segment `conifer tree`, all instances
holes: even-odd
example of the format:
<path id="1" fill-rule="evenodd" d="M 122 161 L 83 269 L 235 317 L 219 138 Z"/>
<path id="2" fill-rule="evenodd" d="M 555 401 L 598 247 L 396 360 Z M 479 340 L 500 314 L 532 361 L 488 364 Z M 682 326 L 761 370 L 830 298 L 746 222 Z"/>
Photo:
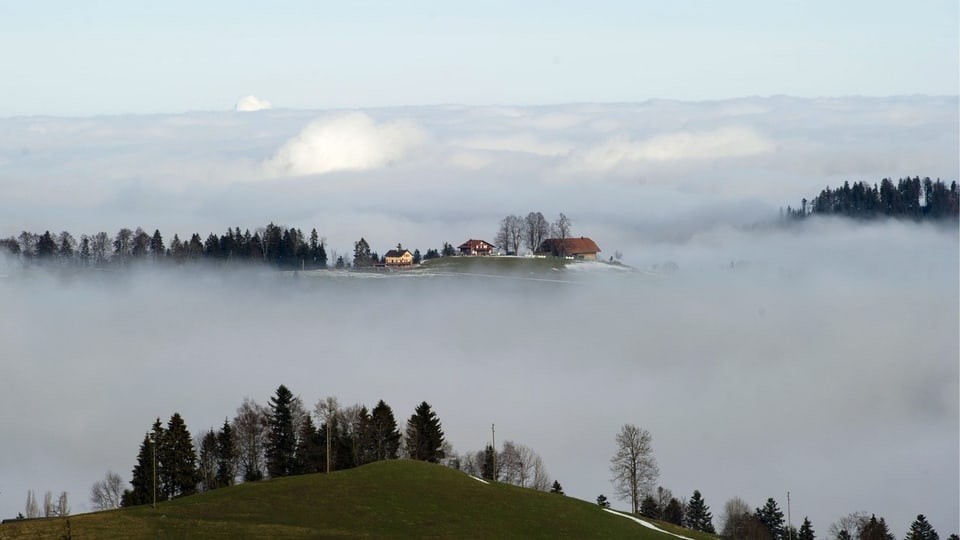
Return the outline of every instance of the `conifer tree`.
<path id="1" fill-rule="evenodd" d="M 270 430 L 266 449 L 267 465 L 267 472 L 270 477 L 278 477 L 290 475 L 293 471 L 296 442 L 296 434 L 293 422 L 292 407 L 294 396 L 286 386 L 280 385 L 269 402 L 269 422 Z"/>
<path id="2" fill-rule="evenodd" d="M 610 508 L 611 504 L 605 495 L 602 494 L 597 497 L 597 504 L 602 508 Z"/>
<path id="3" fill-rule="evenodd" d="M 377 461 L 397 458 L 401 436 L 394 416 L 391 408 L 381 399 L 371 412 L 371 429 L 373 437 L 372 443 L 375 449 L 374 456 Z"/>
<path id="4" fill-rule="evenodd" d="M 483 479 L 492 480 L 497 480 L 494 469 L 495 465 L 495 450 L 491 444 L 488 443 L 483 453 L 483 460 L 481 466 L 481 475 Z"/>
<path id="5" fill-rule="evenodd" d="M 687 506 L 685 518 L 685 526 L 698 531 L 715 534 L 715 530 L 712 521 L 712 515 L 700 492 L 695 490 Z"/>
<path id="6" fill-rule="evenodd" d="M 566 495 L 565 494 L 561 485 L 559 481 L 555 480 L 552 485 L 550 492 L 551 493 L 562 495 Z"/>
<path id="7" fill-rule="evenodd" d="M 188 495 L 195 493 L 199 477 L 199 472 L 196 464 L 197 458 L 192 438 L 183 419 L 178 413 L 174 413 L 170 419 L 158 449 L 160 488 L 168 499 Z"/>
<path id="8" fill-rule="evenodd" d="M 799 530 L 798 539 L 801 540 L 815 540 L 815 536 L 812 524 L 809 519 L 805 516 L 802 524 Z"/>
<path id="9" fill-rule="evenodd" d="M 756 519 L 765 526 L 774 540 L 785 540 L 784 516 L 783 513 L 779 508 L 776 502 L 773 498 L 769 498 L 763 508 L 757 508 L 755 514 Z"/>
<path id="10" fill-rule="evenodd" d="M 681 525 L 683 520 L 683 514 L 684 514 L 682 505 L 678 499 L 671 497 L 669 501 L 662 510 L 662 515 L 661 519 L 670 523 L 677 525 Z"/>
<path id="11" fill-rule="evenodd" d="M 407 453 L 411 459 L 427 461 L 436 463 L 444 457 L 443 446 L 444 436 L 439 419 L 425 400 L 415 409 L 415 413 L 410 417 L 407 423 L 406 436 Z"/>
<path id="12" fill-rule="evenodd" d="M 659 519 L 661 516 L 660 509 L 656 499 L 651 494 L 647 494 L 642 500 L 639 506 L 638 512 L 641 516 L 655 519 Z"/>
<path id="13" fill-rule="evenodd" d="M 233 429 L 229 421 L 225 419 L 224 423 L 217 435 L 216 440 L 216 482 L 219 487 L 225 487 L 233 485 L 235 482 L 237 467 L 238 453 L 237 444 L 234 435 Z"/>
<path id="14" fill-rule="evenodd" d="M 199 445 L 198 466 L 200 474 L 200 487 L 201 491 L 207 491 L 215 489 L 219 487 L 216 480 L 217 464 L 217 437 L 214 431 L 211 429 L 206 431 L 200 441 Z"/>
<path id="15" fill-rule="evenodd" d="M 165 493 L 159 489 L 158 471 L 155 465 L 158 461 L 157 453 L 164 438 L 164 430 L 159 418 L 157 418 L 150 432 L 146 433 L 140 447 L 137 458 L 137 462 L 132 471 L 131 489 L 124 491 L 121 502 L 122 506 L 132 506 L 152 503 L 154 499 L 155 487 L 156 485 L 156 501 L 166 500 Z"/>
<path id="16" fill-rule="evenodd" d="M 317 430 L 310 416 L 306 415 L 299 431 L 295 455 L 295 474 L 309 474 L 321 472 L 325 469 L 325 446 L 322 435 Z"/>
<path id="17" fill-rule="evenodd" d="M 926 519 L 924 515 L 920 514 L 917 517 L 911 525 L 905 537 L 905 540 L 939 540 L 939 537 L 937 533 Z"/>
<path id="18" fill-rule="evenodd" d="M 894 536 L 890 533 L 887 525 L 883 517 L 878 520 L 873 514 L 870 519 L 859 529 L 857 537 L 858 540 L 894 540 Z"/>

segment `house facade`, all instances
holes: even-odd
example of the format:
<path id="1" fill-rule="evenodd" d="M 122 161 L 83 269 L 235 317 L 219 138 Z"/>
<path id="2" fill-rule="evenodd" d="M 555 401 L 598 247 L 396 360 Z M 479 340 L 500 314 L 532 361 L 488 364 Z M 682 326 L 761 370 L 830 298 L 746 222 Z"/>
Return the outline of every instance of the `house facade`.
<path id="1" fill-rule="evenodd" d="M 387 267 L 395 267 L 412 266 L 413 262 L 413 255 L 409 250 L 403 249 L 398 245 L 397 249 L 390 249 L 384 256 L 384 262 Z"/>
<path id="2" fill-rule="evenodd" d="M 483 240 L 470 239 L 457 247 L 458 248 L 460 255 L 475 256 L 482 256 L 491 255 L 496 246 Z"/>
<path id="3" fill-rule="evenodd" d="M 601 250 L 592 239 L 585 237 L 574 238 L 556 239 L 557 238 L 545 239 L 534 253 L 539 256 L 555 256 L 588 260 L 597 260 L 597 255 Z"/>

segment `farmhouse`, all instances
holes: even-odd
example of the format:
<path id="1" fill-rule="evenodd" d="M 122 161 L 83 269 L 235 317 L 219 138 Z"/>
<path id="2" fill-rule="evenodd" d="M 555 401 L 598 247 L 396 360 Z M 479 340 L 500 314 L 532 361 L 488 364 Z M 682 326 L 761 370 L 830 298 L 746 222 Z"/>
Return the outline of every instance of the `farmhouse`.
<path id="1" fill-rule="evenodd" d="M 480 255 L 490 255 L 496 247 L 488 242 L 481 240 L 470 239 L 457 247 L 461 255 L 475 256 Z"/>
<path id="2" fill-rule="evenodd" d="M 558 256 L 578 259 L 597 260 L 597 255 L 601 250 L 593 240 L 582 236 L 578 238 L 571 238 L 559 239 L 553 238 L 544 240 L 535 252 L 535 255 L 546 256 Z"/>
<path id="3" fill-rule="evenodd" d="M 384 262 L 386 266 L 396 267 L 411 266 L 413 263 L 413 256 L 410 251 L 402 248 L 400 244 L 398 244 L 396 249 L 389 250 L 384 256 Z"/>

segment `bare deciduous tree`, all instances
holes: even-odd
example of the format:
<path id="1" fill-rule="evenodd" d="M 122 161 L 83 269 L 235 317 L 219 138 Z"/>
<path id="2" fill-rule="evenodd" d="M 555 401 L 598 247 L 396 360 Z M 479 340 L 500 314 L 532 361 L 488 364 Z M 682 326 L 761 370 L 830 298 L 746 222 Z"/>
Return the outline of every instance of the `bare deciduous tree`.
<path id="1" fill-rule="evenodd" d="M 40 513 L 39 506 L 34 493 L 32 490 L 28 490 L 28 493 L 25 508 L 25 518 L 31 519 L 39 517 Z"/>
<path id="2" fill-rule="evenodd" d="M 54 508 L 55 515 L 58 517 L 67 517 L 70 513 L 70 507 L 68 501 L 68 494 L 66 491 L 62 491 L 59 496 L 56 504 Z"/>
<path id="3" fill-rule="evenodd" d="M 530 212 L 524 220 L 523 231 L 523 237 L 528 248 L 532 251 L 536 251 L 540 246 L 549 233 L 549 224 L 541 212 Z"/>
<path id="4" fill-rule="evenodd" d="M 617 451 L 611 461 L 612 481 L 614 485 L 616 495 L 622 499 L 629 500 L 631 504 L 632 512 L 637 514 L 642 496 L 650 492 L 659 474 L 659 470 L 651 447 L 652 437 L 650 433 L 631 424 L 624 424 L 616 437 Z"/>
<path id="5" fill-rule="evenodd" d="M 268 430 L 268 422 L 267 409 L 250 398 L 244 398 L 243 402 L 237 410 L 237 414 L 233 421 L 233 430 L 235 435 L 238 452 L 238 462 L 245 482 L 262 479 L 265 459 L 265 452 Z"/>
<path id="6" fill-rule="evenodd" d="M 733 539 L 741 539 L 745 537 L 747 526 L 747 517 L 752 515 L 751 507 L 742 499 L 738 497 L 733 497 L 725 503 L 723 511 L 720 517 L 722 524 L 720 530 L 722 536 Z"/>
<path id="7" fill-rule="evenodd" d="M 123 490 L 123 481 L 119 474 L 117 474 L 112 471 L 108 471 L 104 478 L 95 482 L 91 488 L 90 497 L 91 506 L 93 510 L 106 510 L 118 508 L 120 507 Z"/>
<path id="8" fill-rule="evenodd" d="M 546 478 L 546 472 L 539 455 L 528 446 L 510 441 L 504 441 L 503 449 L 498 458 L 498 462 L 501 481 L 523 487 L 535 487 L 537 481 L 549 483 Z M 538 472 L 542 478 L 537 478 Z"/>
<path id="9" fill-rule="evenodd" d="M 831 524 L 828 530 L 828 537 L 835 540 L 840 536 L 841 531 L 847 531 L 852 537 L 857 537 L 862 527 L 868 523 L 870 519 L 866 512 L 854 512 L 848 514 Z"/>
<path id="10" fill-rule="evenodd" d="M 53 500 L 52 494 L 50 491 L 46 491 L 44 496 L 43 507 L 43 517 L 47 518 L 52 517 L 56 517 L 56 509 Z"/>

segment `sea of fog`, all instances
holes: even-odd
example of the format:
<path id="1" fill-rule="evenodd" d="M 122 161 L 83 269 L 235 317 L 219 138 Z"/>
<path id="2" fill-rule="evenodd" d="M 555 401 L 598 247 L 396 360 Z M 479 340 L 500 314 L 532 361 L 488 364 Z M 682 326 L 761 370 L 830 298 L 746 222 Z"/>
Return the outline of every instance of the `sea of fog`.
<path id="1" fill-rule="evenodd" d="M 498 441 L 512 440 L 534 448 L 568 495 L 592 501 L 602 493 L 613 499 L 609 463 L 619 426 L 629 422 L 651 431 L 662 484 L 684 499 L 700 489 L 718 521 L 725 501 L 737 495 L 756 507 L 772 496 L 784 507 L 789 490 L 794 525 L 809 515 L 819 535 L 844 514 L 860 510 L 883 516 L 899 538 L 916 515 L 923 512 L 943 537 L 958 525 L 958 234 L 955 226 L 810 220 L 802 226 L 746 230 L 718 229 L 684 239 L 632 244 L 633 269 L 586 263 L 535 275 L 316 272 L 292 273 L 195 268 L 79 273 L 25 269 L 9 259 L 2 263 L 0 283 L 0 515 L 11 518 L 23 509 L 27 491 L 68 491 L 74 513 L 87 511 L 89 487 L 110 469 L 129 479 L 139 445 L 154 419 L 180 412 L 194 436 L 231 418 L 245 396 L 265 405 L 279 384 L 287 385 L 311 409 L 318 400 L 335 395 L 342 404 L 388 402 L 402 423 L 421 400 L 431 404 L 456 452 L 479 451 L 488 441 L 494 423 Z"/>

